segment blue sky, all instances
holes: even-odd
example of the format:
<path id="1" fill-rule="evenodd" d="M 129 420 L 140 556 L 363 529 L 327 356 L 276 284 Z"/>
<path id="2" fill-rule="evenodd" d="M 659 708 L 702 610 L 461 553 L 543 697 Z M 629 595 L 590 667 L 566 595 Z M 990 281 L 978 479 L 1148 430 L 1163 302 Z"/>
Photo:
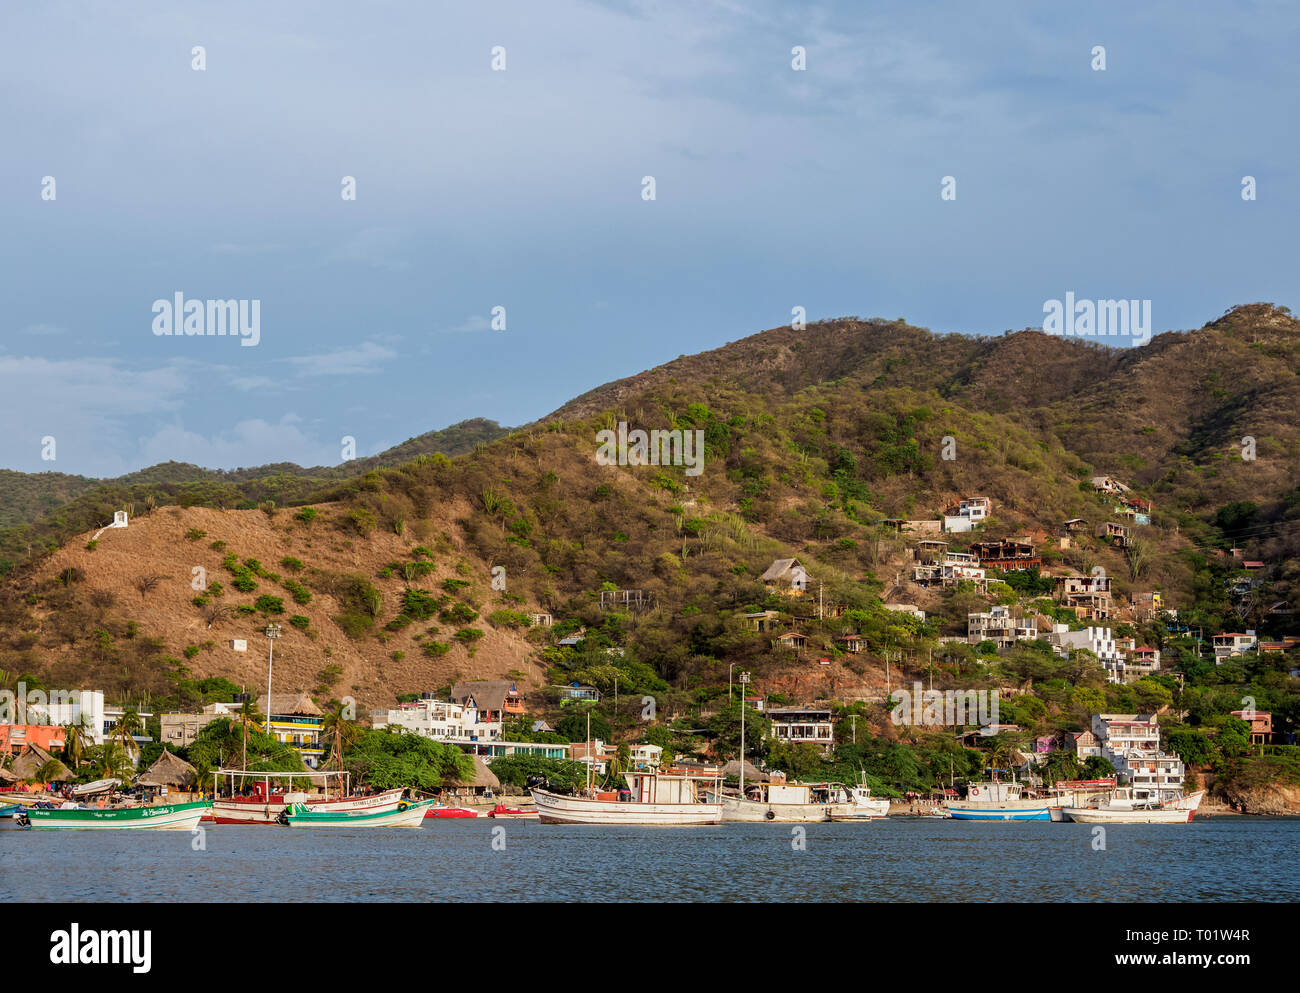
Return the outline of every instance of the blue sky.
<path id="1" fill-rule="evenodd" d="M 7 7 L 0 36 L 0 287 L 1 467 L 110 476 L 169 459 L 227 468 L 282 460 L 335 465 L 348 435 L 362 456 L 472 415 L 524 424 L 596 385 L 790 321 L 790 314 L 900 317 L 936 330 L 988 334 L 1042 324 L 1044 300 L 1063 297 L 1151 299 L 1155 331 L 1197 327 L 1234 304 L 1263 300 L 1297 306 L 1294 234 L 1297 217 L 1297 10 L 1293 4 L 1086 4 L 491 1 L 476 3 L 136 3 L 124 8 L 61 2 Z M 151 304 L 179 291 L 189 297 L 261 300 L 260 342 L 153 335 Z M 494 306 L 506 307 L 506 331 L 487 326 Z M 942 177 L 956 177 L 957 199 L 940 200 Z M 356 177 L 357 200 L 341 199 L 342 176 Z M 492 47 L 505 46 L 506 71 L 492 71 Z M 1256 177 L 1258 200 L 1241 199 L 1245 175 Z M 655 176 L 656 200 L 642 200 L 642 176 Z M 791 69 L 793 47 L 805 46 L 807 70 Z M 1106 47 L 1106 71 L 1091 69 L 1095 45 Z M 43 177 L 55 177 L 56 200 L 41 199 Z M 206 70 L 192 69 L 192 47 L 205 48 Z M 55 438 L 55 461 L 41 459 L 43 437 Z"/>

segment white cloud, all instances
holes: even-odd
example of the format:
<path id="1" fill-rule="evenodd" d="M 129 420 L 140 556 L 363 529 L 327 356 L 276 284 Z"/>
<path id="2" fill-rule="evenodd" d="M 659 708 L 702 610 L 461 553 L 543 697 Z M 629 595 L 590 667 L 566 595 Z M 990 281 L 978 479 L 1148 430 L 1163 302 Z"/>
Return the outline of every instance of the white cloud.
<path id="1" fill-rule="evenodd" d="M 366 341 L 357 346 L 314 355 L 291 357 L 285 360 L 295 368 L 300 376 L 353 375 L 365 375 L 378 373 L 383 363 L 397 357 L 395 350 L 371 341 Z"/>

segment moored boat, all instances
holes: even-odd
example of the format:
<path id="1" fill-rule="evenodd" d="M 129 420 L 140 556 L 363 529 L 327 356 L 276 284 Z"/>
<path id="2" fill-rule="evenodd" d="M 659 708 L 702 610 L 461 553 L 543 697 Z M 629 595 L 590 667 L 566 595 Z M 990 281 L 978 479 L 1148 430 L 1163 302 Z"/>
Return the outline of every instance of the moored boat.
<path id="1" fill-rule="evenodd" d="M 209 805 L 207 800 L 187 803 L 121 807 L 85 807 L 72 803 L 51 809 L 29 808 L 19 814 L 19 823 L 34 829 L 111 830 L 130 829 L 163 829 L 193 831 Z"/>
<path id="2" fill-rule="evenodd" d="M 944 808 L 952 819 L 967 820 L 1021 821 L 1030 820 L 1051 821 L 1047 798 L 1022 798 L 1023 787 L 1020 783 L 992 781 L 972 784 L 968 787 L 967 798 L 944 801 Z"/>
<path id="3" fill-rule="evenodd" d="M 486 815 L 492 818 L 539 820 L 539 811 L 534 808 L 507 807 L 503 804 L 499 804 Z"/>
<path id="4" fill-rule="evenodd" d="M 683 826 L 719 824 L 723 818 L 722 803 L 700 799 L 699 785 L 712 782 L 715 793 L 720 785 L 721 771 L 717 769 L 700 772 L 683 770 L 666 769 L 657 771 L 638 771 L 623 773 L 630 789 L 613 792 L 599 792 L 591 789 L 580 795 L 564 795 L 541 789 L 533 789 L 531 793 L 537 808 L 539 821 L 544 824 L 669 825 Z"/>
<path id="5" fill-rule="evenodd" d="M 282 814 L 283 822 L 292 827 L 327 827 L 358 828 L 362 827 L 405 828 L 421 828 L 427 808 L 435 801 L 427 800 L 402 805 L 393 810 L 342 812 L 336 809 L 310 809 L 306 804 L 292 803 Z"/>
<path id="6" fill-rule="evenodd" d="M 724 821 L 795 823 L 817 822 L 840 819 L 861 819 L 863 814 L 851 800 L 848 788 L 838 783 L 810 784 L 785 782 L 783 778 L 774 777 L 771 782 L 750 785 L 743 795 L 724 795 L 719 789 L 706 794 L 708 801 L 721 803 Z"/>
<path id="7" fill-rule="evenodd" d="M 240 770 L 219 770 L 213 777 L 227 777 L 232 785 L 232 795 L 212 800 L 212 820 L 219 824 L 275 824 L 281 814 L 292 804 L 301 803 L 311 810 L 331 811 L 342 814 L 383 812 L 397 810 L 403 790 L 397 789 L 366 795 L 353 795 L 348 792 L 348 778 L 346 773 L 257 773 Z M 315 778 L 323 777 L 339 777 L 339 795 L 314 797 L 303 791 L 273 791 L 272 779 Z M 233 783 L 237 778 L 255 778 L 249 795 L 233 795 Z"/>
<path id="8" fill-rule="evenodd" d="M 435 804 L 427 809 L 424 817 L 431 818 L 476 818 L 486 816 L 485 813 L 472 808 Z"/>
<path id="9" fill-rule="evenodd" d="M 1097 798 L 1085 806 L 1062 808 L 1065 818 L 1078 823 L 1103 824 L 1134 823 L 1139 824 L 1183 823 L 1191 822 L 1205 792 L 1200 791 L 1162 803 L 1149 799 L 1135 799 L 1130 788 L 1121 788 L 1114 791 L 1109 797 Z"/>

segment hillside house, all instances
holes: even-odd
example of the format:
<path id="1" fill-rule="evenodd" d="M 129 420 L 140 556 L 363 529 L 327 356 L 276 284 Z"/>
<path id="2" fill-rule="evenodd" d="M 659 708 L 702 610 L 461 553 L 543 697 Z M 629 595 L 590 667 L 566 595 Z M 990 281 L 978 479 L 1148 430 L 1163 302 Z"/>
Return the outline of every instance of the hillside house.
<path id="1" fill-rule="evenodd" d="M 1250 744 L 1272 744 L 1274 737 L 1273 722 L 1271 712 L 1237 710 L 1230 713 L 1233 716 L 1250 724 Z"/>
<path id="2" fill-rule="evenodd" d="M 1062 605 L 1075 610 L 1077 617 L 1085 620 L 1090 619 L 1103 620 L 1110 616 L 1112 607 L 1111 586 L 1110 578 L 1103 575 L 1073 575 L 1057 577 L 1056 582 L 1058 598 Z"/>
<path id="3" fill-rule="evenodd" d="M 464 695 L 461 702 L 437 700 L 433 694 L 425 694 L 418 700 L 401 704 L 395 708 L 371 711 L 372 726 L 377 730 L 394 729 L 445 743 L 455 744 L 500 740 L 502 728 L 500 717 L 478 709 L 469 695 Z"/>
<path id="4" fill-rule="evenodd" d="M 1257 645 L 1257 638 L 1254 630 L 1249 630 L 1244 633 L 1222 633 L 1212 637 L 1216 666 L 1229 658 L 1236 657 L 1255 649 Z"/>
<path id="5" fill-rule="evenodd" d="M 913 557 L 915 561 L 924 563 L 941 561 L 948 549 L 948 543 L 941 540 L 928 539 L 919 541 L 913 550 Z"/>
<path id="6" fill-rule="evenodd" d="M 748 627 L 752 630 L 759 633 L 770 633 L 782 625 L 779 612 L 774 610 L 766 610 L 764 611 L 745 614 L 745 619 Z"/>
<path id="7" fill-rule="evenodd" d="M 968 613 L 968 631 L 967 640 L 970 645 L 977 645 L 984 641 L 993 641 L 1000 647 L 1006 647 L 1018 641 L 1032 641 L 1037 639 L 1038 634 L 1035 616 L 1019 617 L 1013 616 L 1008 606 L 995 605 L 986 613 Z"/>
<path id="8" fill-rule="evenodd" d="M 575 702 L 599 702 L 601 696 L 599 691 L 594 687 L 576 683 L 568 685 L 553 687 L 559 691 L 560 703 L 562 707 Z"/>
<path id="9" fill-rule="evenodd" d="M 1094 627 L 1090 626 L 1077 631 L 1070 631 L 1066 624 L 1056 624 L 1046 639 L 1053 647 L 1054 653 L 1061 657 L 1068 657 L 1073 650 L 1089 650 L 1101 663 L 1122 661 L 1122 657 L 1116 645 L 1110 628 Z"/>
<path id="10" fill-rule="evenodd" d="M 830 708 L 805 707 L 801 708 L 769 708 L 768 715 L 772 722 L 770 737 L 774 740 L 789 743 L 811 743 L 819 745 L 828 752 L 833 745 L 833 728 Z"/>
<path id="11" fill-rule="evenodd" d="M 1146 615 L 1152 615 L 1164 609 L 1162 593 L 1157 591 L 1149 592 L 1135 592 L 1131 594 L 1130 598 L 1134 611 Z"/>
<path id="12" fill-rule="evenodd" d="M 769 591 L 784 596 L 803 596 L 806 591 L 809 577 L 807 571 L 796 558 L 774 560 L 760 578 Z"/>
<path id="13" fill-rule="evenodd" d="M 551 627 L 553 624 L 553 618 L 551 614 L 542 612 L 538 612 L 529 614 L 531 626 L 538 627 Z"/>
<path id="14" fill-rule="evenodd" d="M 1114 546 L 1122 548 L 1129 546 L 1132 536 L 1131 529 L 1127 526 L 1114 521 L 1106 521 L 1096 526 L 1094 533 L 1096 537 L 1109 539 Z"/>
<path id="15" fill-rule="evenodd" d="M 943 522 L 943 531 L 946 533 L 963 533 L 973 531 L 974 523 L 970 517 L 962 515 L 945 515 Z"/>
<path id="16" fill-rule="evenodd" d="M 1087 533 L 1089 529 L 1089 524 L 1085 519 L 1079 518 L 1073 518 L 1064 522 L 1062 526 L 1063 530 L 1068 534 L 1074 534 Z"/>
<path id="17" fill-rule="evenodd" d="M 926 615 L 925 611 L 915 605 L 900 602 L 884 603 L 884 609 L 907 614 L 922 622 L 926 621 Z"/>
<path id="18" fill-rule="evenodd" d="M 450 698 L 453 703 L 477 709 L 483 720 L 498 722 L 510 717 L 523 715 L 526 711 L 523 697 L 515 683 L 507 680 L 476 680 L 457 682 L 451 689 Z"/>
<path id="19" fill-rule="evenodd" d="M 971 551 L 978 557 L 981 566 L 1006 571 L 1030 569 L 1039 567 L 1042 563 L 1041 557 L 1036 554 L 1032 544 L 1024 541 L 1004 540 L 1000 541 L 975 542 L 971 546 Z"/>
<path id="20" fill-rule="evenodd" d="M 807 648 L 808 640 L 806 636 L 800 633 L 794 632 L 790 632 L 776 638 L 774 643 L 779 647 L 800 651 Z"/>
<path id="21" fill-rule="evenodd" d="M 1080 762 L 1086 761 L 1087 758 L 1101 755 L 1101 742 L 1091 730 L 1085 730 L 1081 732 L 1066 732 L 1066 747 L 1073 750 Z"/>
<path id="22" fill-rule="evenodd" d="M 866 644 L 865 640 L 862 636 L 855 634 L 848 634 L 836 637 L 835 642 L 840 649 L 846 653 L 855 654 L 861 653 L 865 648 Z"/>
<path id="23" fill-rule="evenodd" d="M 893 529 L 898 533 L 931 534 L 937 534 L 942 532 L 942 521 L 936 520 L 886 518 L 880 522 L 881 526 Z"/>
<path id="24" fill-rule="evenodd" d="M 1090 483 L 1096 492 L 1114 495 L 1122 495 L 1131 493 L 1130 487 L 1108 475 L 1091 477 Z"/>

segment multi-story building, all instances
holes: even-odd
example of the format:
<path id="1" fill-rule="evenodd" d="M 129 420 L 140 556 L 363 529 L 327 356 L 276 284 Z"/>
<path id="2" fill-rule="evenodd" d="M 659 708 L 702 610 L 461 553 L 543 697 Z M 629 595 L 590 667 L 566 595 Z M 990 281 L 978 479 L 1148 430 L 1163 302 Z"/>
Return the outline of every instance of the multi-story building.
<path id="1" fill-rule="evenodd" d="M 466 703 L 439 700 L 426 693 L 418 700 L 402 704 L 393 709 L 372 711 L 372 726 L 377 729 L 398 729 L 448 744 L 461 744 L 501 741 L 502 722 L 496 711 L 481 711 L 472 701 L 472 695 Z"/>
<path id="2" fill-rule="evenodd" d="M 1238 710 L 1231 712 L 1233 717 L 1246 721 L 1250 726 L 1250 744 L 1272 744 L 1274 734 L 1272 714 L 1268 712 L 1256 711 Z"/>
<path id="3" fill-rule="evenodd" d="M 977 645 L 983 641 L 994 641 L 1000 648 L 1013 644 L 1017 641 L 1034 641 L 1038 636 L 1036 617 L 1032 615 L 1020 617 L 1013 616 L 1010 607 L 1003 605 L 995 605 L 986 613 L 968 613 L 968 642 L 972 645 Z"/>
<path id="4" fill-rule="evenodd" d="M 801 708 L 768 708 L 767 715 L 772 721 L 770 737 L 775 740 L 787 743 L 814 743 L 828 751 L 833 745 L 833 728 L 830 708 L 805 707 Z"/>
<path id="5" fill-rule="evenodd" d="M 258 711 L 269 725 L 270 733 L 277 741 L 291 746 L 301 755 L 305 764 L 312 769 L 318 768 L 325 751 L 321 741 L 321 733 L 325 716 L 306 693 L 259 696 L 257 704 Z"/>
<path id="6" fill-rule="evenodd" d="M 1092 731 L 1101 746 L 1101 754 L 1113 764 L 1118 774 L 1132 786 L 1135 798 L 1165 800 L 1181 794 L 1184 784 L 1185 765 L 1177 756 L 1161 751 L 1157 715 L 1094 714 L 1092 718 Z"/>
<path id="7" fill-rule="evenodd" d="M 457 682 L 452 688 L 450 694 L 450 702 L 477 709 L 480 722 L 494 722 L 499 723 L 508 718 L 522 716 L 526 711 L 523 695 L 515 683 L 508 680 L 478 680 Z"/>
<path id="8" fill-rule="evenodd" d="M 1122 661 L 1122 656 L 1117 647 L 1110 628 L 1094 627 L 1090 626 L 1076 631 L 1070 631 L 1067 624 L 1055 624 L 1046 639 L 1053 647 L 1055 654 L 1066 658 L 1071 651 L 1085 649 L 1091 652 L 1104 664 L 1108 661 Z"/>
<path id="9" fill-rule="evenodd" d="M 1057 594 L 1063 606 L 1074 609 L 1078 618 L 1101 620 L 1110 617 L 1112 603 L 1111 584 L 1110 577 L 1103 575 L 1073 575 L 1056 578 Z"/>

